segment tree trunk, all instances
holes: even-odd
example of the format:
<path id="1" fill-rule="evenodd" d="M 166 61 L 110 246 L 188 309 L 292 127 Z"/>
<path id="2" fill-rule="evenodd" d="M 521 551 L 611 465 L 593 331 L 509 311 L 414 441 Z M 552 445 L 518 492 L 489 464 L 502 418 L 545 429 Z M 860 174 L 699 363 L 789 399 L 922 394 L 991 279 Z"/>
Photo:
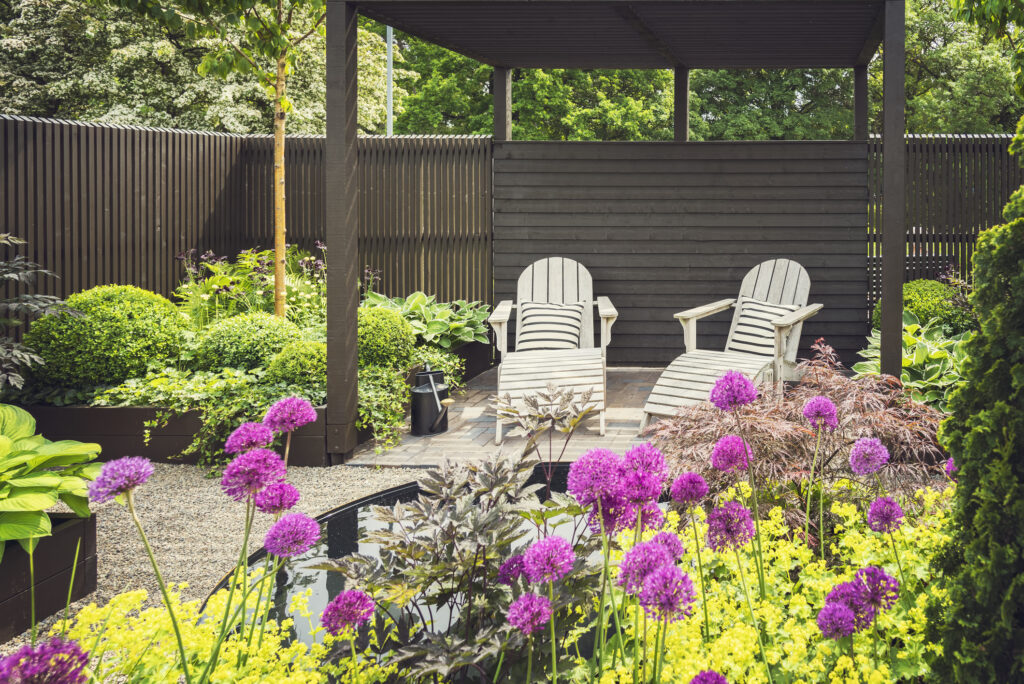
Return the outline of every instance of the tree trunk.
<path id="1" fill-rule="evenodd" d="M 286 231 L 285 210 L 286 204 L 285 181 L 285 135 L 286 113 L 282 105 L 286 90 L 286 63 L 283 57 L 278 59 L 276 69 L 274 129 L 274 307 L 275 316 L 285 317 L 286 313 L 286 287 L 285 283 Z"/>

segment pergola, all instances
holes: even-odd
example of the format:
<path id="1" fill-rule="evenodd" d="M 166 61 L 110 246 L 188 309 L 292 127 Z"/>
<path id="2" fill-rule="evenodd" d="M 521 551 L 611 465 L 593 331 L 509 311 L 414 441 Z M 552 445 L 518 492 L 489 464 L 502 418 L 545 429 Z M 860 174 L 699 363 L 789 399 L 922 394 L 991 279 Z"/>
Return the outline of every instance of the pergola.
<path id="1" fill-rule="evenodd" d="M 357 14 L 364 15 L 494 67 L 494 141 L 511 140 L 511 70 L 515 68 L 673 68 L 676 80 L 675 143 L 645 143 L 649 145 L 715 145 L 711 143 L 688 143 L 689 70 L 695 68 L 852 68 L 854 84 L 854 140 L 866 142 L 868 135 L 867 66 L 881 44 L 884 49 L 883 196 L 899 199 L 883 203 L 882 218 L 882 371 L 897 375 L 901 366 L 902 288 L 905 247 L 904 210 L 904 60 L 905 0 L 508 0 L 329 0 L 327 15 L 327 239 L 330 247 L 329 278 L 335 287 L 328 299 L 328 375 L 327 452 L 343 454 L 354 449 L 357 389 L 356 310 L 358 306 L 356 147 L 357 125 Z"/>

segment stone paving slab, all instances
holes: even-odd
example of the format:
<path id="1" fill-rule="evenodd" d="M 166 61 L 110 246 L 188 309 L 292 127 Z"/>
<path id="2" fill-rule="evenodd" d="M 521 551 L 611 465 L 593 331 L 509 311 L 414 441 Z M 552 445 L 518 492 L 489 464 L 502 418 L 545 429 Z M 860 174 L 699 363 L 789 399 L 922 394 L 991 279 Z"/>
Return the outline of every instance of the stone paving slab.
<path id="1" fill-rule="evenodd" d="M 502 446 L 494 445 L 495 417 L 490 405 L 497 386 L 497 368 L 489 370 L 473 379 L 449 410 L 449 430 L 444 434 L 432 436 L 413 436 L 406 431 L 399 446 L 377 454 L 372 444 L 363 444 L 346 465 L 372 467 L 401 467 L 426 468 L 438 465 L 447 458 L 457 462 L 485 458 L 499 451 L 521 452 L 526 438 L 513 435 L 514 427 L 506 424 Z M 641 367 L 609 367 L 607 371 L 607 385 L 606 436 L 600 437 L 597 414 L 590 417 L 576 433 L 566 452 L 565 460 L 570 461 L 591 448 L 602 447 L 621 452 L 633 444 L 640 442 L 638 434 L 643 405 L 662 369 Z"/>

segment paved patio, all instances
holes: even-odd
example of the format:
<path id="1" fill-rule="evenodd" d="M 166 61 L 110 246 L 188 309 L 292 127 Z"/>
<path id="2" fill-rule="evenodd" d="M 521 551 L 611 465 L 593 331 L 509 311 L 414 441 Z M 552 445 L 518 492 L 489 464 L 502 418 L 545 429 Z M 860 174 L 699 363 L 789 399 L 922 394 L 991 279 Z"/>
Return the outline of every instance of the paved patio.
<path id="1" fill-rule="evenodd" d="M 419 437 L 404 433 L 401 445 L 377 455 L 369 443 L 360 447 L 347 465 L 393 467 L 432 467 L 447 458 L 457 460 L 479 459 L 493 454 L 496 449 L 521 450 L 526 439 L 513 434 L 514 426 L 506 423 L 502 447 L 494 445 L 495 417 L 490 403 L 496 392 L 497 368 L 489 370 L 473 379 L 463 393 L 455 397 L 456 403 L 450 408 L 449 431 L 440 435 Z M 603 438 L 598 433 L 598 416 L 589 417 L 570 444 L 564 460 L 572 460 L 587 450 L 597 446 L 622 451 L 637 441 L 642 406 L 659 375 L 661 369 L 641 367 L 612 367 L 607 370 L 608 400 L 606 434 Z"/>

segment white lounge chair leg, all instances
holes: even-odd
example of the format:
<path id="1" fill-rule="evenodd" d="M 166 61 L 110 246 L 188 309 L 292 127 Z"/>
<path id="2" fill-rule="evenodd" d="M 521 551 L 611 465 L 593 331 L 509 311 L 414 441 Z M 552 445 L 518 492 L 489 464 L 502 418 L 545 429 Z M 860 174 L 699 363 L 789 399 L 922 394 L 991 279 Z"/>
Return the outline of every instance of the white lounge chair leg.
<path id="1" fill-rule="evenodd" d="M 606 413 L 603 409 L 600 413 L 600 433 L 599 431 L 600 436 L 605 436 L 606 432 L 606 420 L 605 413 Z"/>
<path id="2" fill-rule="evenodd" d="M 641 419 L 638 434 L 642 434 L 647 427 L 649 423 L 650 419 L 650 414 L 643 412 Z"/>
<path id="3" fill-rule="evenodd" d="M 500 445 L 502 441 L 502 422 L 499 417 L 496 422 L 496 426 L 495 443 L 496 445 Z"/>

